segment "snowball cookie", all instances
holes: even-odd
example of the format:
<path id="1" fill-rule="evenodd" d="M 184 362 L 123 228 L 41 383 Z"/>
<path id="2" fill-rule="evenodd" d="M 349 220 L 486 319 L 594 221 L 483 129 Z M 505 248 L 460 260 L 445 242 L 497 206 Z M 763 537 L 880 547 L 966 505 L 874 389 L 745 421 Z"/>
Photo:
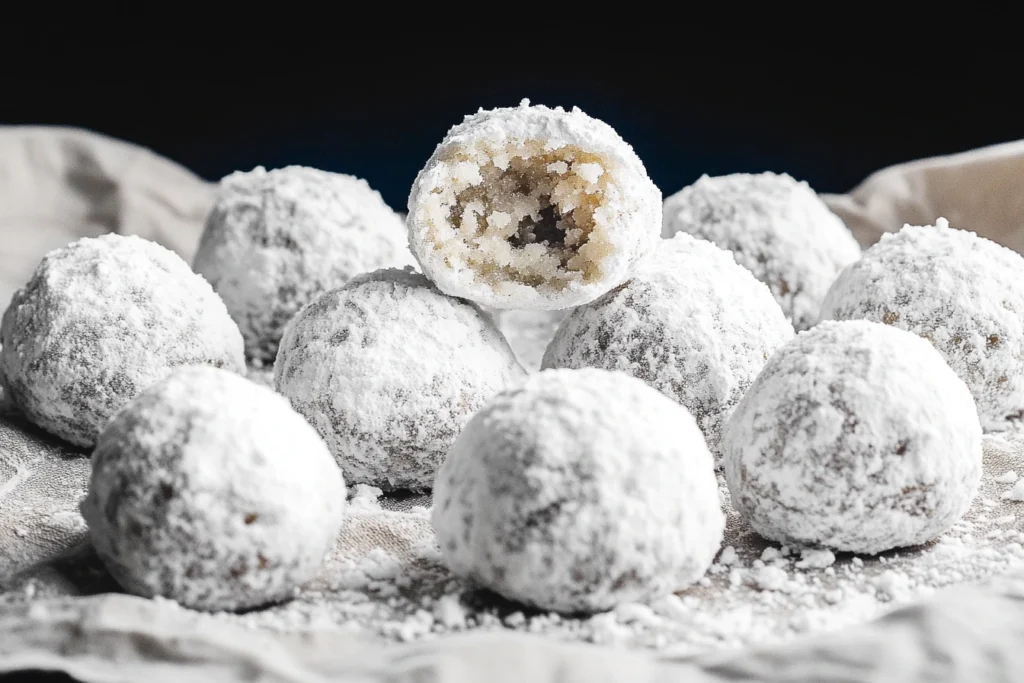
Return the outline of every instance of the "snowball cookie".
<path id="1" fill-rule="evenodd" d="M 409 243 L 424 272 L 443 292 L 502 309 L 560 309 L 588 302 L 625 280 L 639 260 L 654 247 L 661 219 L 661 195 L 631 147 L 609 126 L 579 111 L 531 105 L 525 99 L 519 107 L 480 111 L 451 129 L 415 180 L 408 203 Z"/>
<path id="2" fill-rule="evenodd" d="M 699 579 L 710 565 L 723 539 L 724 521 L 712 459 L 697 425 L 686 409 L 636 379 L 615 371 L 587 370 L 547 370 L 531 376 L 524 384 L 500 394 L 470 420 L 439 471 L 434 492 L 433 522 L 444 559 L 455 574 L 526 605 L 569 613 L 598 611 L 680 590 Z"/>
<path id="3" fill-rule="evenodd" d="M 929 340 L 972 391 L 984 429 L 1001 430 L 1024 419 L 1024 283 L 1024 259 L 1017 253 L 970 232 L 952 228 L 941 218 L 936 227 L 905 227 L 897 233 L 884 235 L 881 241 L 866 251 L 862 260 L 845 269 L 830 290 L 821 310 L 822 319 L 866 319 L 902 328 Z"/>
<path id="4" fill-rule="evenodd" d="M 73 444 L 88 448 L 111 416 L 146 387 L 169 374 L 175 366 L 205 364 L 237 371 L 244 371 L 243 339 L 221 300 L 202 277 L 195 274 L 179 256 L 157 244 L 135 236 L 110 235 L 81 239 L 46 255 L 27 284 L 15 294 L 0 324 L 0 378 L 6 393 L 26 417 L 45 430 Z"/>
<path id="5" fill-rule="evenodd" d="M 97 552 L 113 576 L 129 592 L 146 597 L 161 596 L 199 610 L 238 610 L 287 599 L 298 585 L 312 579 L 340 529 L 346 492 L 341 473 L 322 440 L 283 397 L 238 375 L 209 367 L 182 368 L 145 391 L 119 412 L 99 436 L 92 458 L 93 471 L 88 494 L 81 507 Z"/>
<path id="6" fill-rule="evenodd" d="M 432 485 L 438 467 L 469 417 L 494 395 L 526 374 L 509 346 L 488 316 L 475 305 L 443 295 L 423 276 L 408 270 L 387 269 L 355 277 L 344 287 L 322 294 L 296 316 L 286 329 L 275 365 L 275 386 L 318 431 L 337 459 L 349 484 L 368 484 L 386 489 L 428 490 Z"/>
<path id="7" fill-rule="evenodd" d="M 732 253 L 682 233 L 674 238 L 664 241 L 642 265 L 631 280 L 589 304 L 574 309 L 559 328 L 544 357 L 543 367 L 575 368 L 592 367 L 622 371 L 645 382 L 685 406 L 696 419 L 713 454 L 720 455 L 721 426 L 773 352 L 795 334 L 767 287 L 735 262 Z"/>
<path id="8" fill-rule="evenodd" d="M 842 268 L 860 257 L 860 247 L 839 217 L 832 213 L 807 183 L 797 181 L 785 174 L 764 173 L 760 174 L 735 174 L 718 177 L 704 177 L 665 200 L 663 237 L 685 232 L 734 252 L 737 261 L 767 285 L 797 330 L 807 329 L 816 322 L 822 299 Z"/>
<path id="9" fill-rule="evenodd" d="M 268 171 L 260 166 L 250 172 L 236 172 L 221 180 L 217 200 L 209 216 L 194 261 L 195 271 L 205 276 L 224 301 L 244 336 L 247 356 L 257 361 L 273 362 L 284 327 L 294 314 L 321 292 L 341 286 L 356 274 L 381 268 L 413 263 L 407 247 L 404 222 L 363 179 L 297 166 Z"/>
<path id="10" fill-rule="evenodd" d="M 928 542 L 951 527 L 967 511 L 979 484 L 981 472 L 981 430 L 971 393 L 930 344 L 909 332 L 866 321 L 825 322 L 793 339 L 774 354 L 726 424 L 724 436 L 724 470 L 734 506 L 763 537 L 789 545 L 822 546 L 841 551 L 872 553 Z"/>

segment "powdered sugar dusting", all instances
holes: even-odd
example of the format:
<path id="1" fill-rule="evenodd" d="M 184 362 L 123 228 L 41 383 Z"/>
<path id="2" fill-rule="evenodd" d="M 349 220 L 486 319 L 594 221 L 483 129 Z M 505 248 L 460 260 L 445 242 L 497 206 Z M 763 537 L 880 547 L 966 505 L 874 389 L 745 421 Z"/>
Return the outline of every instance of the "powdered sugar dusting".
<path id="1" fill-rule="evenodd" d="M 798 182 L 786 174 L 763 173 L 759 174 L 734 174 L 717 177 L 702 176 L 698 181 L 666 199 L 664 208 L 663 237 L 670 237 L 679 232 L 688 233 L 734 252 L 737 261 L 768 286 L 797 330 L 809 329 L 817 320 L 822 300 L 841 269 L 859 258 L 861 249 L 848 229 L 805 182 Z"/>
<path id="2" fill-rule="evenodd" d="M 718 551 L 723 525 L 710 455 L 692 417 L 682 408 L 640 382 L 621 373 L 588 369 L 544 371 L 497 397 L 472 418 L 449 453 L 436 479 L 433 518 L 445 560 L 455 573 L 526 604 L 564 612 L 593 611 L 679 589 L 699 579 Z"/>
<path id="3" fill-rule="evenodd" d="M 941 218 L 936 226 L 906 226 L 897 233 L 889 233 L 864 253 L 864 257 L 843 271 L 825 298 L 821 314 L 823 320 L 867 319 L 909 331 L 929 340 L 972 392 L 984 427 L 988 430 L 1005 429 L 1024 419 L 1024 287 L 1020 275 L 1024 270 L 1024 259 L 1021 255 L 973 233 L 952 228 Z"/>
<path id="4" fill-rule="evenodd" d="M 683 233 L 662 241 L 654 253 L 643 262 L 634 278 L 589 304 L 574 309 L 559 328 L 544 357 L 543 367 L 568 368 L 594 367 L 621 371 L 640 379 L 685 406 L 696 419 L 713 454 L 720 455 L 722 425 L 772 353 L 795 334 L 767 287 L 736 263 L 731 253 Z"/>
<path id="5" fill-rule="evenodd" d="M 335 546 L 316 578 L 297 591 L 293 601 L 247 614 L 220 613 L 202 618 L 224 620 L 254 628 L 293 632 L 309 629 L 332 629 L 394 641 L 425 640 L 463 631 L 514 630 L 537 633 L 551 638 L 655 649 L 669 656 L 750 645 L 763 646 L 786 641 L 805 633 L 826 631 L 871 619 L 891 609 L 929 596 L 937 589 L 1021 568 L 1024 557 L 1024 485 L 1017 474 L 1024 471 L 1024 439 L 1013 433 L 984 437 L 984 469 L 980 489 L 966 515 L 936 540 L 923 546 L 869 556 L 769 543 L 754 534 L 732 507 L 723 478 L 718 481 L 727 516 L 725 545 L 703 579 L 681 592 L 623 604 L 593 617 L 569 617 L 526 608 L 464 583 L 445 568 L 429 520 L 430 499 L 385 493 L 375 486 L 355 486 L 350 492 L 350 510 Z M 1 602 L 35 601 L 70 589 L 71 580 L 46 566 L 26 580 L 23 575 L 4 583 Z M 534 341 L 545 334 L 528 332 L 544 325 L 516 322 L 506 329 L 521 336 L 511 342 L 520 358 L 540 357 Z M 46 513 L 54 528 L 80 529 L 82 519 L 68 512 Z M 38 529 L 16 525 L 11 532 L 33 544 Z M 27 515 L 35 511 L 30 504 L 20 509 Z M 85 571 L 100 573 L 83 561 Z M 554 174 L 568 169 L 548 168 Z"/>
<path id="6" fill-rule="evenodd" d="M 244 370 L 241 334 L 219 298 L 204 279 L 196 275 L 179 256 L 160 245 L 138 237 L 111 234 L 81 239 L 46 255 L 27 284 L 16 293 L 4 315 L 0 335 L 0 377 L 8 400 L 37 425 L 73 444 L 91 447 L 97 434 L 115 412 L 146 387 L 168 375 L 175 366 L 206 364 L 240 372 Z"/>
<path id="7" fill-rule="evenodd" d="M 423 276 L 408 270 L 380 270 L 356 277 L 343 287 L 324 294 L 303 309 L 290 323 L 283 338 L 275 368 L 275 385 L 320 433 L 339 462 L 349 484 L 363 483 L 389 489 L 429 490 L 440 462 L 470 416 L 494 395 L 525 374 L 508 345 L 489 317 L 473 304 L 443 295 Z"/>
<path id="8" fill-rule="evenodd" d="M 723 467 L 736 506 L 761 535 L 786 543 L 824 546 L 836 550 L 872 553 L 928 542 L 954 524 L 971 503 L 981 476 L 981 429 L 969 390 L 927 342 L 907 332 L 867 321 L 825 322 L 800 334 L 773 356 L 735 411 L 725 428 Z"/>
<path id="9" fill-rule="evenodd" d="M 1018 475 L 1016 471 L 1011 470 L 1001 475 L 994 480 L 998 483 L 1007 484 L 1011 484 L 1015 483 L 1019 479 Z"/>
<path id="10" fill-rule="evenodd" d="M 233 373 L 207 367 L 183 368 L 149 388 L 120 411 L 100 435 L 92 460 L 92 477 L 82 513 L 89 526 L 93 546 L 117 581 L 130 592 L 147 597 L 162 596 L 199 609 L 242 609 L 284 599 L 315 574 L 340 526 L 346 488 L 335 462 L 315 432 L 280 396 Z"/>
<path id="11" fill-rule="evenodd" d="M 291 603 L 244 615 L 220 614 L 215 616 L 255 628 L 282 631 L 330 628 L 397 642 L 432 639 L 459 632 L 516 630 L 567 641 L 580 641 L 657 650 L 666 655 L 681 656 L 728 648 L 771 645 L 790 641 L 804 634 L 826 632 L 871 620 L 897 607 L 929 597 L 939 588 L 985 579 L 1024 566 L 1024 525 L 1018 519 L 1006 528 L 992 522 L 1023 505 L 999 499 L 1007 485 L 997 484 L 987 474 L 974 505 L 964 518 L 932 544 L 873 556 L 835 555 L 831 565 L 820 549 L 801 549 L 770 544 L 754 534 L 731 507 L 724 479 L 718 479 L 727 514 L 725 545 L 703 581 L 682 592 L 618 606 L 614 610 L 589 617 L 573 617 L 528 609 L 467 585 L 445 570 L 428 521 L 421 515 L 383 509 L 376 512 L 350 511 L 335 550 L 316 580 L 302 589 Z M 1012 442 L 985 437 L 985 471 L 997 475 L 1024 464 L 1024 439 Z M 810 558 L 820 558 L 807 567 L 800 564 Z M 386 496 L 380 500 L 385 508 L 391 504 Z M 6 599 L 25 599 L 22 593 Z"/>
<path id="12" fill-rule="evenodd" d="M 410 247 L 426 273 L 443 292 L 498 308 L 559 309 L 590 301 L 623 281 L 654 245 L 661 220 L 661 195 L 632 149 L 611 127 L 578 111 L 524 104 L 520 106 L 478 112 L 451 129 L 419 174 L 410 193 L 408 221 Z"/>
<path id="13" fill-rule="evenodd" d="M 288 632 L 329 629 L 395 642 L 432 639 L 467 631 L 520 631 L 565 641 L 581 641 L 655 650 L 669 657 L 740 647 L 774 645 L 811 633 L 823 633 L 876 618 L 888 611 L 928 597 L 941 588 L 984 579 L 1024 567 L 1024 504 L 1001 497 L 1014 485 L 997 483 L 995 477 L 1024 468 L 1024 437 L 1006 434 L 1002 438 L 984 437 L 984 478 L 974 503 L 964 518 L 932 544 L 873 556 L 836 554 L 834 563 L 823 568 L 797 566 L 818 551 L 770 544 L 753 533 L 731 506 L 725 481 L 719 475 L 719 488 L 727 514 L 724 547 L 703 580 L 682 592 L 618 606 L 615 610 L 590 617 L 570 617 L 528 609 L 474 588 L 453 577 L 444 567 L 425 510 L 429 499 L 381 496 L 379 512 L 350 509 L 334 548 L 318 575 L 288 603 L 241 615 L 223 613 L 204 618 L 222 619 L 251 628 Z M 66 589 L 67 580 L 44 570 L 28 581 L 5 586 L 2 602 L 40 600 Z M 757 580 L 766 565 L 786 573 L 786 580 L 773 590 Z M 451 607 L 457 601 L 466 619 L 460 623 Z M 1014 522 L 1002 526 L 994 521 L 1015 514 Z"/>
<path id="14" fill-rule="evenodd" d="M 1008 500 L 1020 502 L 1020 501 L 1024 501 L 1024 481 L 1018 481 L 1012 488 L 1003 493 L 1002 497 Z"/>
<path id="15" fill-rule="evenodd" d="M 349 511 L 357 510 L 363 512 L 370 513 L 377 512 L 382 510 L 380 499 L 383 493 L 380 488 L 364 484 L 358 484 L 353 487 L 351 496 L 349 500 Z"/>
<path id="16" fill-rule="evenodd" d="M 794 565 L 799 569 L 823 569 L 832 566 L 835 562 L 835 556 L 833 552 L 827 549 L 822 549 L 806 548 L 801 551 L 801 559 Z"/>
<path id="17" fill-rule="evenodd" d="M 432 639 L 459 632 L 516 630 L 565 641 L 582 641 L 656 650 L 667 656 L 682 656 L 727 648 L 774 645 L 810 633 L 826 632 L 873 619 L 892 609 L 930 596 L 937 589 L 1002 574 L 1024 565 L 1024 504 L 1007 498 L 1016 484 L 997 481 L 1024 470 L 1024 439 L 1011 433 L 984 437 L 984 475 L 977 496 L 965 517 L 933 543 L 871 557 L 836 553 L 834 563 L 823 568 L 797 566 L 822 551 L 773 545 L 756 535 L 732 508 L 723 476 L 718 479 L 727 519 L 722 550 L 703 580 L 678 594 L 658 597 L 644 603 L 631 603 L 593 617 L 569 617 L 527 609 L 465 584 L 445 569 L 428 519 L 429 497 L 377 497 L 381 510 L 350 510 L 334 549 L 315 580 L 303 587 L 292 602 L 243 615 L 225 613 L 209 616 L 253 628 L 287 632 L 327 628 L 395 642 Z M 2 594 L 2 601 L 38 600 L 66 589 L 66 579 L 57 580 L 52 572 L 40 572 L 29 582 L 14 584 L 16 591 Z M 780 590 L 765 590 L 756 583 L 757 572 L 764 566 L 775 566 L 788 575 Z M 543 348 L 530 349 L 530 335 L 521 335 L 516 344 L 538 357 Z M 452 601 L 464 607 L 465 622 L 450 618 Z M 369 509 L 375 490 L 368 486 L 361 497 Z M 1010 516 L 1015 518 L 1004 525 L 996 522 Z M 882 581 L 875 580 L 887 571 L 893 573 Z"/>
<path id="18" fill-rule="evenodd" d="M 222 179 L 194 260 L 195 271 L 204 276 L 223 299 L 245 338 L 247 356 L 262 361 L 274 361 L 283 328 L 299 309 L 322 292 L 342 285 L 356 274 L 384 267 L 411 265 L 412 259 L 407 247 L 404 222 L 363 179 L 296 165 L 268 171 L 260 166 L 248 172 L 236 172 Z"/>
<path id="19" fill-rule="evenodd" d="M 974 503 L 963 519 L 932 544 L 873 556 L 835 554 L 834 563 L 823 568 L 797 565 L 822 551 L 779 546 L 759 538 L 732 508 L 724 478 L 719 474 L 719 490 L 727 516 L 723 550 L 702 581 L 681 592 L 621 606 L 612 612 L 581 618 L 541 612 L 499 600 L 454 578 L 443 564 L 427 517 L 430 498 L 378 497 L 381 511 L 351 509 L 333 551 L 317 577 L 286 604 L 242 615 L 224 614 L 213 616 L 256 629 L 283 631 L 329 628 L 395 642 L 432 639 L 459 632 L 516 630 L 565 641 L 581 641 L 655 650 L 672 657 L 728 648 L 781 644 L 808 633 L 825 632 L 871 620 L 894 608 L 931 596 L 936 589 L 984 579 L 1024 566 L 1024 504 L 1005 498 L 1015 485 L 995 481 L 1024 470 L 1024 437 L 1006 433 L 984 438 L 984 476 Z M 788 575 L 782 590 L 764 590 L 756 584 L 757 571 L 764 566 L 776 566 Z M 23 591 L 3 594 L 5 602 L 52 594 L 55 589 L 41 578 Z M 439 616 L 454 600 L 465 609 L 464 623 Z M 903 576 L 903 580 L 875 580 L 885 572 Z M 375 491 L 367 486 L 363 500 L 368 506 Z M 994 521 L 1015 514 L 1012 522 L 1002 526 Z M 766 547 L 777 551 L 764 560 Z M 529 353 L 527 336 L 519 341 Z"/>

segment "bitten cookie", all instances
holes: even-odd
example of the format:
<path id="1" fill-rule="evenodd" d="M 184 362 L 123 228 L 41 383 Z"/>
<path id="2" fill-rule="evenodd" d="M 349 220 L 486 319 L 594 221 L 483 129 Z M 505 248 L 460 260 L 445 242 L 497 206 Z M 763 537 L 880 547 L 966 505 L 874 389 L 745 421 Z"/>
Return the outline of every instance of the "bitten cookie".
<path id="1" fill-rule="evenodd" d="M 589 302 L 627 279 L 636 265 L 653 247 L 661 224 L 661 194 L 631 147 L 608 125 L 579 111 L 531 105 L 525 100 L 519 107 L 477 112 L 449 131 L 416 179 L 408 202 L 409 243 L 424 272 L 443 292 L 500 309 L 560 309 Z"/>

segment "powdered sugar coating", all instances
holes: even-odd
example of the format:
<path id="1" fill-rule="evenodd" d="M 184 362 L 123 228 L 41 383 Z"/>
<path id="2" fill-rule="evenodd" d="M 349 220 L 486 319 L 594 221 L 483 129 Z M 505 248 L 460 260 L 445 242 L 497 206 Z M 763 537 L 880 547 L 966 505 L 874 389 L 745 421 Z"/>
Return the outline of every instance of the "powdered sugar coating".
<path id="1" fill-rule="evenodd" d="M 860 247 L 839 217 L 833 214 L 806 182 L 798 182 L 786 174 L 763 173 L 759 174 L 734 174 L 716 177 L 705 176 L 665 200 L 663 236 L 670 237 L 679 232 L 688 233 L 732 251 L 737 261 L 767 285 L 797 330 L 807 329 L 816 323 L 823 298 L 840 270 L 860 257 Z"/>
<path id="2" fill-rule="evenodd" d="M 430 489 L 440 463 L 471 414 L 502 389 L 526 374 L 492 320 L 473 304 L 441 294 L 425 277 L 410 270 L 388 269 L 360 275 L 341 288 L 323 294 L 299 312 L 286 329 L 275 366 L 275 385 L 323 436 L 350 484 L 369 484 L 386 489 Z"/>
<path id="3" fill-rule="evenodd" d="M 111 416 L 146 387 L 168 375 L 178 365 L 205 364 L 243 372 L 244 364 L 242 337 L 223 304 L 205 280 L 194 273 L 179 256 L 157 244 L 135 236 L 110 235 L 81 239 L 46 255 L 27 284 L 15 294 L 0 326 L 0 379 L 8 396 L 35 424 L 73 444 L 88 448 Z"/>
<path id="4" fill-rule="evenodd" d="M 530 105 L 525 99 L 519 107 L 481 110 L 450 130 L 417 177 L 408 200 L 409 245 L 425 273 L 443 292 L 502 309 L 560 309 L 588 302 L 625 280 L 640 259 L 654 247 L 661 221 L 661 195 L 631 147 L 608 125 L 579 111 Z"/>
<path id="5" fill-rule="evenodd" d="M 206 278 L 223 299 L 244 336 L 247 356 L 263 361 L 273 361 L 285 325 L 301 307 L 326 290 L 339 287 L 356 274 L 384 267 L 412 264 L 403 221 L 363 179 L 296 165 L 268 171 L 262 167 L 229 175 L 220 181 L 217 200 L 208 218 L 194 261 L 195 270 Z"/>
<path id="6" fill-rule="evenodd" d="M 797 336 L 773 355 L 726 425 L 724 437 L 724 469 L 733 504 L 762 536 L 789 545 L 826 547 L 842 551 L 873 553 L 927 542 L 950 528 L 970 506 L 981 477 L 981 430 L 971 393 L 930 344 L 909 332 L 866 321 L 824 322 Z"/>
<path id="7" fill-rule="evenodd" d="M 861 260 L 845 269 L 831 288 L 821 310 L 822 320 L 867 319 L 907 330 L 929 340 L 972 392 L 985 430 L 1002 430 L 1024 419 L 1024 281 L 1024 259 L 1019 254 L 971 232 L 952 228 L 941 218 L 935 227 L 906 226 L 897 233 L 884 235 L 880 242 L 868 249 Z"/>
<path id="8" fill-rule="evenodd" d="M 564 612 L 593 612 L 679 590 L 698 580 L 710 565 L 723 537 L 724 521 L 711 456 L 692 417 L 682 407 L 629 375 L 596 369 L 548 370 L 531 376 L 524 384 L 500 394 L 470 420 L 437 475 L 432 519 L 443 556 L 453 573 L 524 604 Z"/>
<path id="9" fill-rule="evenodd" d="M 289 598 L 294 589 L 314 576 L 340 529 L 346 492 L 341 473 L 322 440 L 284 398 L 233 373 L 207 367 L 182 368 L 144 392 L 117 414 L 100 436 L 92 459 L 93 470 L 88 495 L 81 507 L 96 550 L 118 582 L 130 592 L 146 597 L 161 596 L 200 610 L 233 610 L 249 608 Z"/>
<path id="10" fill-rule="evenodd" d="M 665 241 L 644 261 L 632 279 L 593 302 L 575 309 L 561 325 L 545 353 L 544 368 L 575 368 L 592 367 L 621 371 L 640 379 L 685 406 L 698 422 L 712 453 L 720 456 L 722 424 L 775 350 L 791 338 L 795 332 L 765 285 L 736 263 L 731 253 L 683 233 Z"/>

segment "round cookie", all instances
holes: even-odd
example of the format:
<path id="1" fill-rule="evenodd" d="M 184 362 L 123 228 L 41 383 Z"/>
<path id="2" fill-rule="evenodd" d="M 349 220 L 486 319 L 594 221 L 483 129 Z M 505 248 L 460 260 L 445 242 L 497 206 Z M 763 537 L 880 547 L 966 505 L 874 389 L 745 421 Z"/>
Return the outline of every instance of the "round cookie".
<path id="1" fill-rule="evenodd" d="M 698 181 L 666 199 L 664 204 L 663 237 L 670 237 L 679 232 L 687 233 L 733 252 L 738 263 L 767 285 L 797 331 L 810 328 L 817 320 L 821 303 L 829 287 L 843 268 L 860 257 L 860 247 L 839 217 L 833 214 L 806 182 L 798 182 L 786 174 L 762 173 L 758 174 L 734 174 L 716 177 L 702 176 Z"/>
<path id="2" fill-rule="evenodd" d="M 339 287 L 355 275 L 380 268 L 411 264 L 404 222 L 363 179 L 296 165 L 268 171 L 260 166 L 249 172 L 236 172 L 222 179 L 194 260 L 195 271 L 204 276 L 223 299 L 244 337 L 247 356 L 259 363 L 273 362 L 284 327 L 299 309 L 323 291 Z"/>
<path id="3" fill-rule="evenodd" d="M 358 276 L 341 288 L 323 294 L 299 312 L 286 329 L 275 366 L 275 385 L 320 433 L 338 461 L 349 484 L 371 484 L 386 489 L 429 490 L 440 463 L 470 416 L 494 395 L 526 374 L 491 318 L 471 303 L 443 295 L 423 276 L 408 270 L 388 269 Z"/>
<path id="4" fill-rule="evenodd" d="M 1024 419 L 1024 285 L 1024 258 L 1019 254 L 968 231 L 951 228 L 943 218 L 933 227 L 906 226 L 896 234 L 888 234 L 865 252 L 862 259 L 845 269 L 830 289 L 821 309 L 822 320 L 867 319 L 907 330 L 929 340 L 972 392 L 984 429 L 996 431 L 1005 429 Z"/>
<path id="5" fill-rule="evenodd" d="M 500 309 L 560 309 L 589 302 L 628 278 L 638 261 L 653 248 L 661 221 L 661 194 L 631 147 L 610 126 L 579 111 L 531 105 L 525 99 L 519 107 L 477 112 L 449 131 L 416 179 L 408 202 L 409 244 L 423 271 L 443 292 Z"/>
<path id="6" fill-rule="evenodd" d="M 644 261 L 632 279 L 593 302 L 574 309 L 559 328 L 544 357 L 544 368 L 575 368 L 592 367 L 621 371 L 642 380 L 683 405 L 695 417 L 713 454 L 720 455 L 722 425 L 772 353 L 795 334 L 767 287 L 734 261 L 733 255 L 710 243 L 680 233 L 665 241 Z"/>
<path id="7" fill-rule="evenodd" d="M 727 422 L 724 437 L 724 469 L 733 504 L 757 532 L 769 539 L 794 546 L 822 546 L 841 551 L 872 553 L 928 542 L 951 527 L 966 511 L 974 498 L 981 476 L 981 430 L 971 393 L 930 344 L 909 332 L 867 321 L 824 322 L 796 337 L 774 354 Z"/>
<path id="8" fill-rule="evenodd" d="M 202 364 L 238 371 L 244 371 L 243 339 L 221 300 L 202 277 L 195 274 L 179 256 L 159 245 L 135 236 L 110 235 L 81 239 L 46 255 L 27 284 L 15 294 L 0 326 L 0 380 L 8 397 L 26 417 L 45 430 L 77 446 L 89 447 L 111 416 L 146 387 L 168 375 L 175 366 Z"/>
<path id="9" fill-rule="evenodd" d="M 241 610 L 290 598 L 295 588 L 312 578 L 333 544 L 342 520 L 346 489 L 340 472 L 322 440 L 284 398 L 233 373 L 207 367 L 183 368 L 143 392 L 114 417 L 99 437 L 92 459 L 93 470 L 88 495 L 81 507 L 95 548 L 111 573 L 127 591 L 145 597 L 161 596 L 202 611 Z"/>
<path id="10" fill-rule="evenodd" d="M 539 608 L 569 613 L 602 611 L 622 603 L 648 599 L 679 590 L 698 580 L 711 564 L 723 538 L 724 520 L 712 459 L 699 429 L 687 410 L 640 381 L 621 373 L 585 368 L 581 370 L 547 370 L 531 376 L 524 384 L 500 394 L 470 420 L 439 471 L 434 491 L 433 522 L 444 559 L 455 574 L 515 601 Z"/>

